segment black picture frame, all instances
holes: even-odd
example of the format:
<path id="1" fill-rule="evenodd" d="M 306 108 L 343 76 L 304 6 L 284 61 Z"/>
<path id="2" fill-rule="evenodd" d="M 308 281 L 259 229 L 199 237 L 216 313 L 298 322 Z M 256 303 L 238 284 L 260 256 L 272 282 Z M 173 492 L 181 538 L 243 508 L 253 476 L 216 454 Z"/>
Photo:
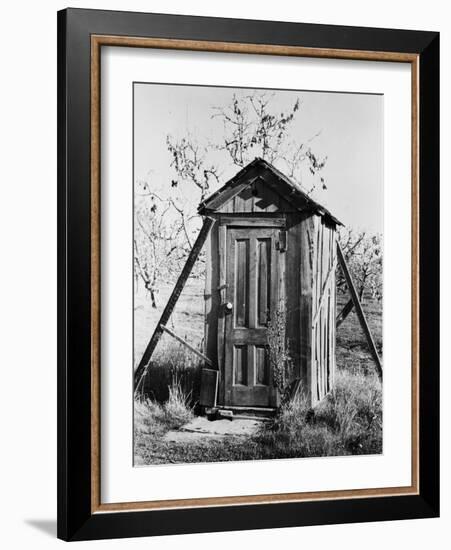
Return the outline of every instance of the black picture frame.
<path id="1" fill-rule="evenodd" d="M 80 540 L 250 529 L 435 517 L 439 515 L 439 33 L 429 32 L 292 23 L 78 9 L 68 9 L 58 12 L 58 537 L 65 540 Z M 227 506 L 92 513 L 91 368 L 91 170 L 91 35 L 104 35 L 293 46 L 350 51 L 397 52 L 417 55 L 419 63 L 418 97 L 419 101 L 419 364 L 419 494 L 412 495 Z"/>

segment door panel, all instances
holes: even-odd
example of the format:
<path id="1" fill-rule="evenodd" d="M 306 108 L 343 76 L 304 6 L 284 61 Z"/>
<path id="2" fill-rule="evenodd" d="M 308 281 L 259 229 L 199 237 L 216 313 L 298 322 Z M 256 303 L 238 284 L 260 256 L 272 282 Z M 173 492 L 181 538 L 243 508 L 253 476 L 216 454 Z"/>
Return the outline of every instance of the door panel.
<path id="1" fill-rule="evenodd" d="M 241 345 L 234 345 L 233 370 L 234 368 L 233 377 L 233 385 L 242 385 L 247 386 L 248 382 L 247 378 L 248 374 L 247 368 L 247 346 L 243 344 Z"/>
<path id="2" fill-rule="evenodd" d="M 257 313 L 257 326 L 267 326 L 271 295 L 271 239 L 265 238 L 267 239 L 257 239 Z"/>
<path id="3" fill-rule="evenodd" d="M 260 385 L 269 386 L 269 359 L 268 348 L 263 345 L 259 345 L 254 347 L 255 375 L 255 385 Z"/>
<path id="4" fill-rule="evenodd" d="M 236 239 L 234 243 L 235 249 L 235 256 L 234 260 L 235 268 L 234 278 L 235 282 L 235 302 L 234 306 L 235 318 L 235 326 L 240 327 L 248 327 L 249 311 L 249 251 L 250 239 Z"/>
<path id="5" fill-rule="evenodd" d="M 228 227 L 226 243 L 226 300 L 232 304 L 232 311 L 226 316 L 225 327 L 225 344 L 224 348 L 225 358 L 225 404 L 230 406 L 271 407 L 276 405 L 276 392 L 272 384 L 272 378 L 270 370 L 267 334 L 267 326 L 271 313 L 277 306 L 279 298 L 279 286 L 278 268 L 280 253 L 276 248 L 279 229 L 275 227 L 264 227 L 240 228 Z"/>

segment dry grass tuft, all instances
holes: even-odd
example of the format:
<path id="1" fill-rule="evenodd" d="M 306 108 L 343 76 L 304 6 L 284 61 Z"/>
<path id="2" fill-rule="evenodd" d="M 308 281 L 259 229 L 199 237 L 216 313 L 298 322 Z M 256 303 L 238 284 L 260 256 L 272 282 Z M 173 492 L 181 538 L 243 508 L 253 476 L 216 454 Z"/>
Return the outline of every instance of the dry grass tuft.
<path id="1" fill-rule="evenodd" d="M 166 418 L 166 422 L 171 425 L 171 429 L 177 428 L 191 420 L 193 416 L 193 412 L 190 406 L 191 396 L 191 392 L 186 393 L 177 377 L 175 376 L 169 389 L 169 397 L 163 407 Z"/>
<path id="2" fill-rule="evenodd" d="M 191 396 L 184 391 L 178 379 L 174 378 L 169 389 L 169 398 L 165 403 L 160 404 L 150 399 L 135 399 L 134 404 L 134 437 L 135 457 L 143 455 L 148 447 L 156 444 L 168 430 L 178 429 L 193 418 L 193 413 L 190 403 Z"/>
<path id="3" fill-rule="evenodd" d="M 294 456 L 304 457 L 311 456 L 335 456 L 353 454 L 378 454 L 382 452 L 382 399 L 381 386 L 377 377 L 338 371 L 335 388 L 331 392 L 316 408 L 310 408 L 302 393 L 294 400 L 283 405 L 275 421 L 264 429 L 259 437 L 259 441 L 267 447 L 272 446 L 275 457 Z"/>
<path id="4" fill-rule="evenodd" d="M 338 433 L 347 451 L 352 454 L 373 454 L 382 452 L 382 390 L 380 382 L 376 375 L 352 374 L 346 371 L 338 371 L 335 386 L 333 390 L 324 402 L 320 404 L 315 413 L 317 420 L 329 426 L 334 432 Z"/>

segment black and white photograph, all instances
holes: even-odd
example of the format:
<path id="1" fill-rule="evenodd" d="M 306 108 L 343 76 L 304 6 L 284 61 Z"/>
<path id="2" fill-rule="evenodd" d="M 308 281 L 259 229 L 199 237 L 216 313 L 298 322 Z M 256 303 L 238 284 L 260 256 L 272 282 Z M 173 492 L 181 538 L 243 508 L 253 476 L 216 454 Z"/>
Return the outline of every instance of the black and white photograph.
<path id="1" fill-rule="evenodd" d="M 383 454 L 383 407 L 382 390 L 384 163 L 383 95 L 306 90 L 256 89 L 135 82 L 133 88 L 133 259 L 134 449 L 134 466 L 166 464 Z"/>
<path id="2" fill-rule="evenodd" d="M 450 438 L 451 328 L 450 236 L 451 173 L 450 150 L 451 33 L 444 1 L 397 3 L 381 0 L 373 10 L 359 0 L 311 2 L 254 2 L 75 0 L 69 7 L 61 0 L 38 2 L 7 3 L 3 11 L 2 162 L 2 339 L 2 548 L 52 550 L 64 542 L 83 542 L 83 550 L 101 548 L 169 550 L 296 549 L 364 550 L 446 548 L 451 533 Z"/>

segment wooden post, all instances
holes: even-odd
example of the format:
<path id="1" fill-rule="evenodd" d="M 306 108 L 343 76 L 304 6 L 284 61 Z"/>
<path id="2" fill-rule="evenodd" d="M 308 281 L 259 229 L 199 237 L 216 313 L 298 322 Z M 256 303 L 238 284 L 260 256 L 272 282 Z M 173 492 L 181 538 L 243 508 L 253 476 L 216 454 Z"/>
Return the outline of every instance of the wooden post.
<path id="1" fill-rule="evenodd" d="M 135 392 L 144 378 L 148 368 L 152 355 L 163 332 L 162 326 L 165 326 L 169 319 L 194 265 L 209 233 L 214 222 L 212 218 L 205 218 L 200 232 L 194 244 L 186 262 L 163 312 L 138 366 L 134 375 Z"/>
<path id="2" fill-rule="evenodd" d="M 381 380 L 383 375 L 381 360 L 379 356 L 370 330 L 362 308 L 350 273 L 347 266 L 344 256 L 339 243 L 337 241 L 337 249 L 338 259 L 347 283 L 355 309 L 361 325 L 366 337 L 370 351 L 376 365 L 378 375 Z"/>

